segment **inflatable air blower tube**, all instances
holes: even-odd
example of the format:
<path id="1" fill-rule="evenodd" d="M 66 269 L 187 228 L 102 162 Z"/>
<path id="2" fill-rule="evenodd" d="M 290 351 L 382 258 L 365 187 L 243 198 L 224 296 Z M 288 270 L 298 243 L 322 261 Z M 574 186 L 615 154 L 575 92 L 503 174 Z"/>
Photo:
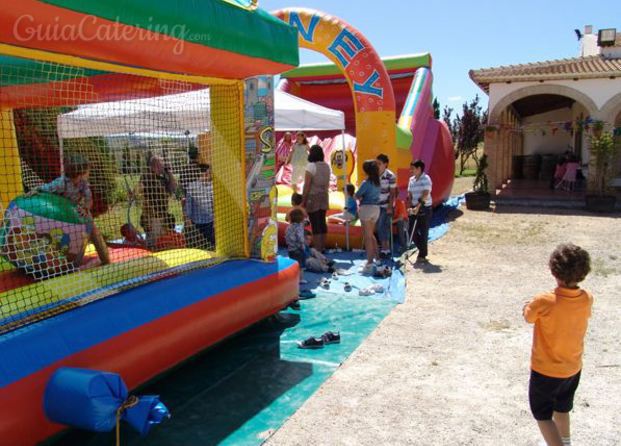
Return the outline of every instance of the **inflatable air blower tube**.
<path id="1" fill-rule="evenodd" d="M 73 368 L 59 368 L 52 376 L 47 385 L 44 396 L 44 408 L 46 416 L 53 422 L 95 432 L 109 432 L 115 428 L 117 421 L 117 410 L 122 409 L 120 420 L 125 420 L 142 435 L 146 435 L 154 424 L 158 424 L 170 417 L 169 411 L 164 404 L 159 401 L 159 396 L 150 395 L 128 398 L 128 393 L 126 385 L 118 374 L 93 370 Z"/>

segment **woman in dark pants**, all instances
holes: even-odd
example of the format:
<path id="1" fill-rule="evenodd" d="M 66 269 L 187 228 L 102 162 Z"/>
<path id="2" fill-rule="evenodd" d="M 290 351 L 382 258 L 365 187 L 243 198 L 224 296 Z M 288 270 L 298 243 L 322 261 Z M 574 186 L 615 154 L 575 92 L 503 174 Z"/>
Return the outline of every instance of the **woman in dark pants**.
<path id="1" fill-rule="evenodd" d="M 320 252 L 324 252 L 327 230 L 326 213 L 329 206 L 329 187 L 331 171 L 330 167 L 324 160 L 324 155 L 323 150 L 319 145 L 315 145 L 310 148 L 305 175 L 302 206 L 306 209 L 312 227 L 314 248 Z"/>

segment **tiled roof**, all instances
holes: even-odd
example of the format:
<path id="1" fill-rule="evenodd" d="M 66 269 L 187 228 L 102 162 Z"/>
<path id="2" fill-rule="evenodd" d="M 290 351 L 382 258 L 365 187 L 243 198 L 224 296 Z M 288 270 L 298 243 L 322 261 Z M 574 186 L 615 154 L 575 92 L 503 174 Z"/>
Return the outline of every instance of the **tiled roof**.
<path id="1" fill-rule="evenodd" d="M 593 56 L 539 62 L 526 64 L 513 65 L 473 70 L 469 72 L 471 79 L 487 92 L 491 83 L 570 79 L 621 77 L 621 58 L 607 58 L 597 55 Z"/>

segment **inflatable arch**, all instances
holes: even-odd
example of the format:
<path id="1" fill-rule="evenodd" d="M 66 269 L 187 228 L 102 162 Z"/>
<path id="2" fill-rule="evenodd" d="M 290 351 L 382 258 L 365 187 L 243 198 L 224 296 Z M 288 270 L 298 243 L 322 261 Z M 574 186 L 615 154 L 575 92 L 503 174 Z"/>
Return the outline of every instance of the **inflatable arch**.
<path id="1" fill-rule="evenodd" d="M 316 51 L 326 56 L 339 67 L 345 76 L 353 95 L 356 113 L 357 142 L 358 160 L 374 158 L 379 153 L 387 153 L 395 164 L 407 165 L 411 157 L 409 150 L 412 138 L 411 132 L 395 126 L 396 118 L 396 108 L 394 95 L 390 79 L 383 62 L 369 41 L 355 28 L 337 17 L 313 10 L 301 8 L 287 8 L 272 13 L 277 17 L 298 29 L 298 39 L 300 47 Z M 362 171 L 362 163 L 357 163 L 358 178 L 364 178 Z M 397 146 L 407 150 L 396 150 Z"/>

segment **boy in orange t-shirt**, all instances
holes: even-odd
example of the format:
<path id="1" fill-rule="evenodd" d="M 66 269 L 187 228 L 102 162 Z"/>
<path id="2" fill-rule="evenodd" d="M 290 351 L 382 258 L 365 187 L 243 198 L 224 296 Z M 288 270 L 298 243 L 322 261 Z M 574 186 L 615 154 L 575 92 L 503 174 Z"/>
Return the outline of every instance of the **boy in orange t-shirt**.
<path id="1" fill-rule="evenodd" d="M 396 233 L 398 242 L 402 253 L 406 251 L 409 247 L 407 245 L 407 228 L 409 217 L 404 201 L 398 198 L 395 202 L 395 206 L 393 214 L 392 222 L 394 227 L 393 229 L 393 233 Z"/>
<path id="2" fill-rule="evenodd" d="M 557 282 L 557 287 L 554 292 L 544 293 L 536 296 L 523 307 L 524 319 L 529 323 L 534 323 L 534 329 L 531 360 L 531 373 L 529 387 L 529 399 L 531 411 L 548 446 L 571 446 L 569 414 L 573 407 L 574 395 L 579 383 L 582 366 L 583 345 L 591 310 L 593 299 L 590 293 L 577 287 L 590 271 L 590 256 L 585 250 L 572 244 L 558 245 L 548 261 L 550 269 Z"/>

